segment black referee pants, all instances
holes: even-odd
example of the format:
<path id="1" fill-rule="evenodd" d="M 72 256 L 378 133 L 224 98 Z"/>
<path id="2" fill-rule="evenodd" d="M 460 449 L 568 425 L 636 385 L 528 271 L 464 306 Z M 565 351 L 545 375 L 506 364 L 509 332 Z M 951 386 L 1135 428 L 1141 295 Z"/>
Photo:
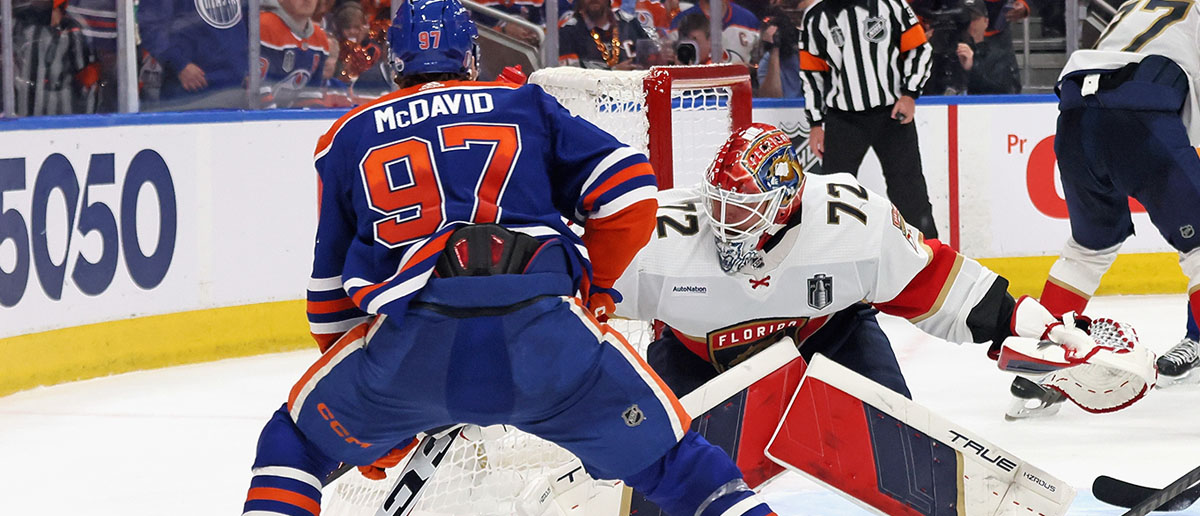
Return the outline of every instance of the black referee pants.
<path id="1" fill-rule="evenodd" d="M 822 162 L 822 173 L 848 172 L 857 177 L 858 171 L 868 149 L 873 147 L 881 163 L 888 197 L 908 223 L 920 230 L 926 238 L 938 238 L 921 163 L 915 123 L 903 124 L 891 118 L 892 105 L 887 105 L 859 112 L 828 110 L 824 118 L 825 150 Z"/>

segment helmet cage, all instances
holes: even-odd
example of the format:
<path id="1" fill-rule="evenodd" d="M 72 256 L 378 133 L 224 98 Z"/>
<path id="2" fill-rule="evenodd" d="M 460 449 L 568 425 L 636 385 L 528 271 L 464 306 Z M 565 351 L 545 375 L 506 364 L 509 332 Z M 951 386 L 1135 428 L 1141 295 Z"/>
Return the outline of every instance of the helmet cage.
<path id="1" fill-rule="evenodd" d="M 783 200 L 787 193 L 787 189 L 781 188 L 759 193 L 743 193 L 726 190 L 706 182 L 703 186 L 703 193 L 706 200 L 704 207 L 714 233 L 718 238 L 731 241 L 757 241 L 764 233 L 773 226 Z"/>
<path id="2" fill-rule="evenodd" d="M 726 273 L 736 272 L 748 264 L 760 262 L 759 245 L 766 231 L 775 226 L 775 219 L 788 192 L 784 187 L 760 193 L 743 193 L 726 190 L 705 181 L 703 185 L 704 210 L 714 234 L 719 263 Z"/>

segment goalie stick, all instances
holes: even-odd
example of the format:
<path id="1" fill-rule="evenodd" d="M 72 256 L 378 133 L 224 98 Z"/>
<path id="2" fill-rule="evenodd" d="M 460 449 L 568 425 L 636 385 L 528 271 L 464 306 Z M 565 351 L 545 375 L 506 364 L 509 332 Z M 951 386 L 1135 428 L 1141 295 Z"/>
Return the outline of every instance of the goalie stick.
<path id="1" fill-rule="evenodd" d="M 1200 485 L 1193 485 L 1200 481 L 1200 466 L 1164 488 L 1158 489 L 1141 486 L 1103 475 L 1094 480 L 1092 490 L 1098 500 L 1115 506 L 1132 508 L 1122 516 L 1142 516 L 1153 511 L 1179 511 L 1188 508 L 1200 497 Z"/>

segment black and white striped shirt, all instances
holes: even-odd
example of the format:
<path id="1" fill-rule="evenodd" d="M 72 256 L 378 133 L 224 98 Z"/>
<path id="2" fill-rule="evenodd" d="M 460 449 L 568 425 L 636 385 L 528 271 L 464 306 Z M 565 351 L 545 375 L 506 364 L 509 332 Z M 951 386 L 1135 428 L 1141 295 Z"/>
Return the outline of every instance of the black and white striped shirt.
<path id="1" fill-rule="evenodd" d="M 932 49 L 916 16 L 904 0 L 822 0 L 807 11 L 801 43 L 800 63 L 806 108 L 810 124 L 821 125 L 825 110 L 858 111 L 894 104 L 902 94 L 916 99 L 930 74 Z"/>

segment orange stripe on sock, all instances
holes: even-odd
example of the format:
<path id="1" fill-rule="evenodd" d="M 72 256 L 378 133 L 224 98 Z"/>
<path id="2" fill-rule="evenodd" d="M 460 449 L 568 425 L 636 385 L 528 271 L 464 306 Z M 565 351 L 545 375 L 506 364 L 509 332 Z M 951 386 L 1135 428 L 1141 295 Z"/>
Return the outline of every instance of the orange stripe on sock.
<path id="1" fill-rule="evenodd" d="M 336 300 L 320 301 L 307 301 L 307 312 L 311 314 L 325 314 L 334 313 L 356 307 L 355 302 L 348 297 L 344 297 Z"/>
<path id="2" fill-rule="evenodd" d="M 289 504 L 307 511 L 315 516 L 319 514 L 320 510 L 320 504 L 315 500 L 310 497 L 291 491 L 283 489 L 266 487 L 256 487 L 249 490 L 247 497 L 247 501 L 258 500 L 263 500 L 276 501 Z"/>

